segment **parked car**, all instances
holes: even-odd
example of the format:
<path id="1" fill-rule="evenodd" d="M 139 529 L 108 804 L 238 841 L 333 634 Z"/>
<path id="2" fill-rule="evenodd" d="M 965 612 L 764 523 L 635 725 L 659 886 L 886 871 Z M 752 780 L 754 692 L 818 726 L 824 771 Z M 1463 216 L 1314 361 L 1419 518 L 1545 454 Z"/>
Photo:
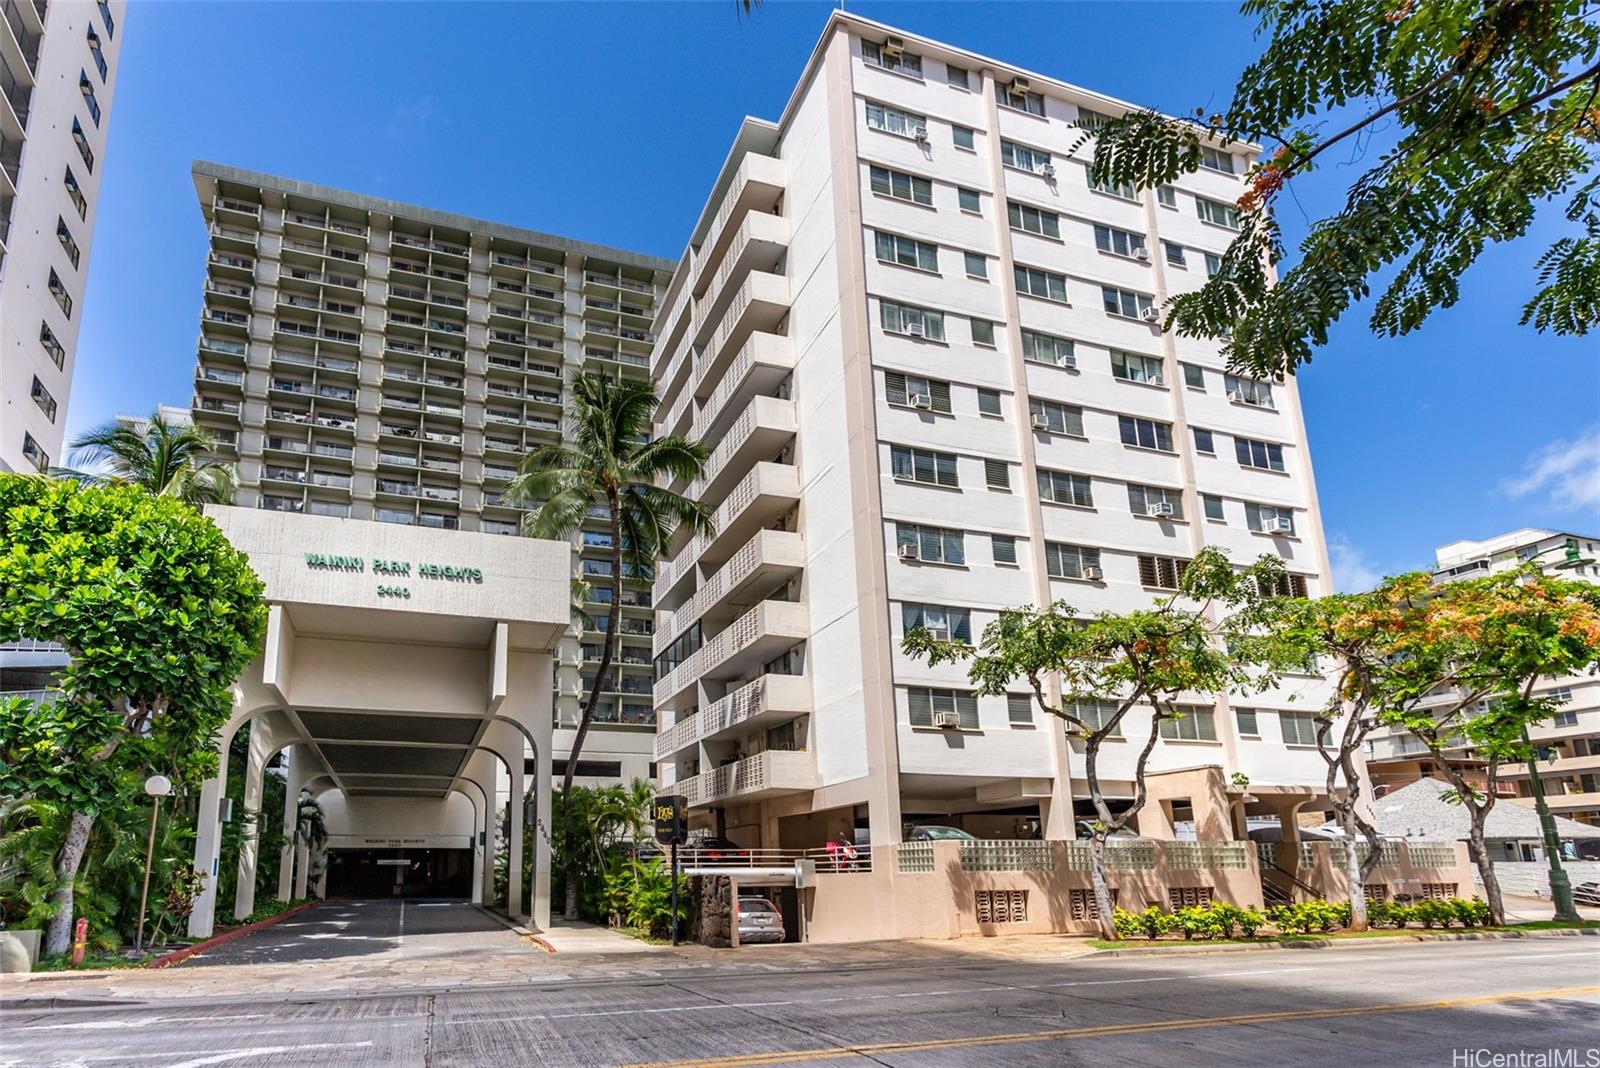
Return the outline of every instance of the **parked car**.
<path id="1" fill-rule="evenodd" d="M 916 825 L 905 837 L 907 841 L 938 841 L 943 840 L 966 841 L 973 841 L 977 840 L 975 836 L 959 828 L 943 825 Z"/>
<path id="2" fill-rule="evenodd" d="M 783 942 L 786 936 L 781 912 L 767 898 L 756 896 L 740 896 L 738 900 L 738 935 L 741 943 L 772 943 Z"/>
<path id="3" fill-rule="evenodd" d="M 680 851 L 680 858 L 685 856 L 695 862 L 729 862 L 748 863 L 751 858 L 751 851 L 724 837 L 709 836 L 690 840 Z"/>

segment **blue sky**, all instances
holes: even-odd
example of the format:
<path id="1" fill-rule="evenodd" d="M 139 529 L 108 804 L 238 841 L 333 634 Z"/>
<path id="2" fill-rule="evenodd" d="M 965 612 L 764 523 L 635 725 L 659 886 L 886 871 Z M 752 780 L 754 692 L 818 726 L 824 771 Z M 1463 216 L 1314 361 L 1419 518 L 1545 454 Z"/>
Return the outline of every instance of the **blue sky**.
<path id="1" fill-rule="evenodd" d="M 769 3 L 743 18 L 732 0 L 695 4 L 170 3 L 135 0 L 118 32 L 125 34 L 68 434 L 120 412 L 147 412 L 160 402 L 186 404 L 191 390 L 206 238 L 188 168 L 203 158 L 676 259 L 741 116 L 777 117 L 828 15 L 829 3 Z M 1535 524 L 1600 532 L 1600 340 L 1544 337 L 1515 325 L 1533 283 L 1532 262 L 1569 224 L 1547 210 L 1528 240 L 1488 253 L 1464 280 L 1461 303 L 1404 340 L 1377 339 L 1351 314 L 1301 377 L 1321 501 L 1339 582 L 1353 588 L 1382 573 L 1429 565 L 1435 545 Z M 851 10 L 1172 114 L 1225 103 L 1236 75 L 1254 56 L 1253 25 L 1226 3 L 849 4 Z M 1356 165 L 1347 159 L 1296 182 L 1279 213 L 1292 248 L 1311 219 L 1335 207 Z"/>

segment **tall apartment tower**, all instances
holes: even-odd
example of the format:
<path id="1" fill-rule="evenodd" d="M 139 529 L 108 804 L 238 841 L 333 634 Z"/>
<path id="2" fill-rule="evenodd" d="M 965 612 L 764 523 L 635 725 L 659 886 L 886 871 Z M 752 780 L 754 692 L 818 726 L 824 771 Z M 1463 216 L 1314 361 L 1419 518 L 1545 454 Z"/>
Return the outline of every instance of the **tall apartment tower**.
<path id="1" fill-rule="evenodd" d="M 1544 679 L 1534 696 L 1554 698 L 1561 704 L 1551 720 L 1529 729 L 1530 738 L 1541 751 L 1539 776 L 1549 809 L 1558 816 L 1600 826 L 1600 679 L 1590 675 Z M 1600 582 L 1600 535 L 1526 528 L 1486 539 L 1456 541 L 1436 549 L 1436 576 L 1441 581 L 1484 576 L 1513 569 L 1535 559 L 1552 576 L 1594 583 Z M 1408 733 L 1379 728 L 1368 741 L 1366 757 L 1370 776 L 1378 790 L 1389 790 L 1437 774 L 1420 741 Z M 1496 786 L 1500 796 L 1522 804 L 1533 805 L 1530 774 L 1525 764 L 1502 765 Z M 1482 762 L 1474 760 L 1471 749 L 1463 745 L 1444 754 L 1481 786 L 1487 782 Z"/>
<path id="2" fill-rule="evenodd" d="M 525 450 L 562 437 L 565 384 L 580 371 L 646 376 L 655 306 L 671 262 L 499 224 L 199 161 L 192 171 L 209 234 L 193 415 L 238 466 L 238 505 L 515 536 L 521 514 L 502 495 Z M 648 585 L 630 581 L 618 614 L 623 635 L 616 691 L 603 696 L 578 769 L 584 783 L 651 776 L 654 717 L 650 701 L 651 605 Z M 563 761 L 602 645 L 597 631 L 565 641 L 558 659 L 555 758 Z M 592 598 L 609 598 L 608 534 L 600 523 L 578 535 L 575 569 L 594 580 Z M 585 608 L 603 626 L 612 609 L 596 600 Z"/>
<path id="3" fill-rule="evenodd" d="M 1238 226 L 1234 208 L 1253 149 L 1207 150 L 1205 169 L 1157 192 L 1090 186 L 1086 150 L 1069 152 L 1085 128 L 1132 105 L 843 12 L 834 12 L 779 122 L 744 121 L 664 297 L 652 371 L 663 399 L 661 430 L 700 436 L 714 449 L 704 478 L 690 488 L 715 509 L 716 532 L 679 545 L 657 571 L 656 697 L 662 789 L 687 795 L 694 820 L 750 846 L 815 847 L 830 839 L 895 843 L 911 824 L 956 824 L 984 836 L 1069 838 L 1090 814 L 1079 746 L 1022 695 L 975 698 L 960 666 L 932 669 L 898 651 L 910 625 L 974 640 L 1002 608 L 1064 600 L 1085 614 L 1151 604 L 1202 547 L 1219 546 L 1240 562 L 1281 555 L 1294 592 L 1329 593 L 1328 565 L 1297 385 L 1230 375 L 1215 344 L 1162 333 L 1156 312 L 1170 296 L 1199 287 Z M 1262 818 L 1283 824 L 1326 805 L 1310 718 L 1327 690 L 1313 674 L 1247 699 L 1199 700 L 1157 745 L 1142 834 L 1234 838 Z M 1101 774 L 1123 798 L 1148 712 L 1127 721 L 1128 744 L 1108 743 Z"/>
<path id="4" fill-rule="evenodd" d="M 108 127 L 118 68 L 124 3 L 4 0 L 0 31 L 0 267 L 0 471 L 41 471 L 62 463 L 64 427 L 103 171 Z"/>

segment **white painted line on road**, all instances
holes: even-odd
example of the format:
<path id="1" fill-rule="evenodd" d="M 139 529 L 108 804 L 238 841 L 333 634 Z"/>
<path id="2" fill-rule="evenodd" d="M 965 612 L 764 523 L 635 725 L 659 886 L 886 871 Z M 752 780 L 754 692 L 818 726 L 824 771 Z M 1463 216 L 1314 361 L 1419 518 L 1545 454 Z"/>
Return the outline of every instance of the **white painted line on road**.
<path id="1" fill-rule="evenodd" d="M 154 1016 L 146 1018 L 83 1021 L 71 1023 L 26 1025 L 17 1030 L 91 1030 L 144 1028 L 160 1023 L 181 1021 L 190 1023 L 271 1018 L 269 1013 L 254 1013 L 204 1017 L 182 1016 Z"/>
<path id="2" fill-rule="evenodd" d="M 1501 960 L 1544 960 L 1556 958 L 1575 957 L 1595 957 L 1600 956 L 1600 946 L 1592 950 L 1582 951 L 1538 952 L 1499 956 L 1488 959 Z"/>
<path id="3" fill-rule="evenodd" d="M 297 1053 L 304 1050 L 319 1050 L 365 1048 L 373 1046 L 371 1039 L 357 1042 L 327 1043 L 266 1047 L 233 1051 L 199 1057 L 171 1064 L 168 1068 L 201 1068 L 205 1066 L 225 1063 L 231 1061 L 280 1053 Z"/>

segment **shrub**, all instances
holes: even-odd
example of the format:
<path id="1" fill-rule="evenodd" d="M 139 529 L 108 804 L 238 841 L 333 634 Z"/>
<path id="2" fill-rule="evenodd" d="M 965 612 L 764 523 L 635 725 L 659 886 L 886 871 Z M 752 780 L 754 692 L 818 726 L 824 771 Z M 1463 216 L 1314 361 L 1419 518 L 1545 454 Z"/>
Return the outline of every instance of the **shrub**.
<path id="1" fill-rule="evenodd" d="M 1118 937 L 1124 939 L 1130 939 L 1146 932 L 1143 923 L 1141 915 L 1116 906 L 1113 911 L 1113 926 Z"/>
<path id="2" fill-rule="evenodd" d="M 1456 917 L 1456 912 L 1451 902 L 1443 900 L 1425 899 L 1413 906 L 1415 916 L 1426 930 L 1437 926 L 1447 928 Z"/>
<path id="3" fill-rule="evenodd" d="M 1254 938 L 1258 929 L 1266 923 L 1267 917 L 1261 910 L 1253 907 L 1238 909 L 1237 922 L 1242 934 L 1247 938 Z"/>
<path id="4" fill-rule="evenodd" d="M 1449 902 L 1457 920 L 1461 922 L 1464 927 L 1481 926 L 1487 925 L 1491 919 L 1491 913 L 1488 904 L 1475 896 L 1472 900 L 1456 898 Z"/>

